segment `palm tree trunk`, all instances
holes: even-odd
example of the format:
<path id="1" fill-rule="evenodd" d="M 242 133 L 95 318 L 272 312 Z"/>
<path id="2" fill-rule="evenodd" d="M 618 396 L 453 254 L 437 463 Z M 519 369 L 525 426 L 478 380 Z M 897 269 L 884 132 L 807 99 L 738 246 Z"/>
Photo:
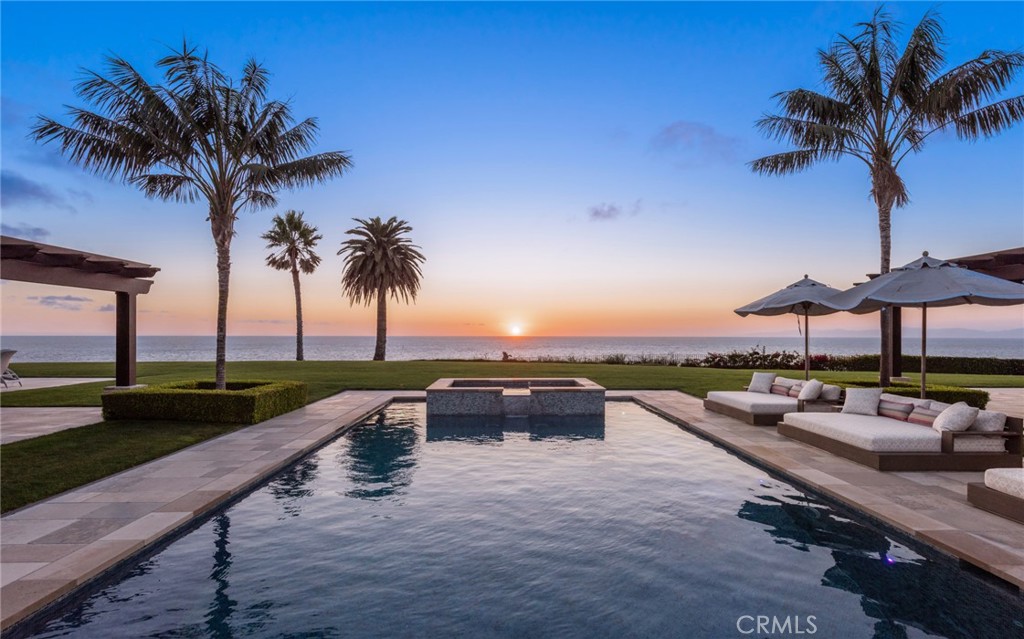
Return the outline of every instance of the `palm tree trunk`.
<path id="1" fill-rule="evenodd" d="M 382 286 L 377 290 L 377 327 L 375 351 L 373 361 L 384 361 L 386 350 L 387 316 L 387 300 L 386 296 L 387 292 L 386 288 Z"/>
<path id="2" fill-rule="evenodd" d="M 304 361 L 303 342 L 303 328 L 302 309 L 300 285 L 299 272 L 295 264 L 292 265 L 292 276 L 295 296 L 296 310 L 296 361 Z"/>
<path id="3" fill-rule="evenodd" d="M 878 206 L 880 245 L 880 275 L 890 272 L 891 246 L 891 212 L 894 200 L 892 197 L 883 196 L 876 199 Z M 886 387 L 891 383 L 892 363 L 892 313 L 888 307 L 882 307 L 880 315 L 881 351 L 879 366 L 880 370 L 879 382 L 881 387 Z"/>
<path id="4" fill-rule="evenodd" d="M 230 238 L 226 242 L 216 238 L 217 242 L 218 296 L 215 375 L 216 389 L 221 390 L 226 389 L 226 323 L 228 303 L 230 267 Z"/>

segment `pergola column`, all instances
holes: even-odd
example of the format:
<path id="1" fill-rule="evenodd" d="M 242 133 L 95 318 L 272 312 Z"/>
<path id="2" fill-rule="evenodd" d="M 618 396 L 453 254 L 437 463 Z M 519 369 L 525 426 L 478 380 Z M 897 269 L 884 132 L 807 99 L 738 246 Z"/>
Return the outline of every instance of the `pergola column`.
<path id="1" fill-rule="evenodd" d="M 120 386 L 132 386 L 136 384 L 136 329 L 137 295 L 133 293 L 121 292 L 116 292 L 116 344 L 115 385 Z"/>

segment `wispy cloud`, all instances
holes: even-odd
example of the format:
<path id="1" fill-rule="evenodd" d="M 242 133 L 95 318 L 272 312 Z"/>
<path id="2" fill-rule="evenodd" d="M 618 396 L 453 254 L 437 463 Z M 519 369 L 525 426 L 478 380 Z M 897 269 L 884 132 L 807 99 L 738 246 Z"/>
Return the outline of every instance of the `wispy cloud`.
<path id="1" fill-rule="evenodd" d="M 655 134 L 651 141 L 651 148 L 655 151 L 673 157 L 677 165 L 683 168 L 695 167 L 713 163 L 734 163 L 739 156 L 740 140 L 719 132 L 712 126 L 699 122 L 679 120 L 667 125 Z"/>
<path id="2" fill-rule="evenodd" d="M 24 223 L 13 224 L 15 225 L 0 224 L 0 231 L 4 235 L 12 236 L 33 241 L 41 241 L 47 238 L 51 234 L 46 228 L 32 226 Z"/>
<path id="3" fill-rule="evenodd" d="M 625 215 L 634 216 L 638 215 L 642 209 L 642 200 L 638 199 L 630 206 L 624 206 L 614 203 L 603 203 L 589 207 L 588 212 L 588 218 L 592 221 L 598 222 L 615 220 Z"/>
<path id="4" fill-rule="evenodd" d="M 27 299 L 35 302 L 42 306 L 64 310 L 73 311 L 81 311 L 83 303 L 94 301 L 90 298 L 70 295 L 59 296 L 53 295 L 48 296 L 29 296 Z"/>
<path id="5" fill-rule="evenodd" d="M 113 312 L 116 310 L 116 306 L 113 304 L 106 304 L 101 306 L 96 309 L 99 312 Z"/>
<path id="6" fill-rule="evenodd" d="M 11 207 L 25 204 L 32 205 L 42 205 L 71 212 L 77 212 L 64 195 L 43 184 L 34 181 L 11 171 L 3 170 L 0 174 L 0 207 Z"/>

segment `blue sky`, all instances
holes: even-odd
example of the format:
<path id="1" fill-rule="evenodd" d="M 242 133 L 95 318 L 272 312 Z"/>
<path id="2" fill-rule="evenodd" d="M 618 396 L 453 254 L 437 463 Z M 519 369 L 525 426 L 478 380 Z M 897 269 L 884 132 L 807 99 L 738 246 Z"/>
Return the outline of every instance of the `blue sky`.
<path id="1" fill-rule="evenodd" d="M 372 310 L 352 307 L 340 296 L 338 247 L 353 217 L 397 215 L 409 221 L 428 258 L 423 290 L 416 306 L 393 308 L 393 334 L 503 334 L 515 323 L 531 334 L 707 335 L 768 332 L 793 328 L 791 319 L 738 319 L 730 310 L 808 274 L 844 288 L 878 266 L 877 220 L 865 168 L 852 158 L 787 178 L 757 177 L 745 163 L 785 147 L 762 138 L 752 126 L 779 90 L 819 87 L 815 51 L 871 15 L 871 3 L 484 4 L 220 3 L 2 3 L 2 109 L 3 225 L 23 236 L 38 228 L 44 241 L 153 263 L 163 269 L 151 294 L 141 300 L 143 334 L 213 334 L 215 314 L 215 258 L 203 207 L 147 200 L 129 187 L 91 177 L 25 137 L 34 115 L 63 116 L 62 104 L 82 104 L 72 90 L 80 68 L 101 70 L 105 54 L 120 55 L 157 81 L 153 62 L 186 37 L 232 75 L 252 56 L 272 71 L 271 96 L 290 99 L 297 117 L 317 116 L 322 130 L 318 150 L 349 150 L 356 163 L 350 175 L 319 188 L 281 194 L 277 210 L 243 214 L 234 245 L 230 324 L 232 333 L 287 334 L 292 328 L 290 277 L 264 267 L 261 234 L 275 211 L 298 208 L 324 232 L 322 268 L 304 280 L 308 334 L 371 334 Z M 940 136 L 902 168 L 914 202 L 894 215 L 893 264 L 909 263 L 923 250 L 949 257 L 1022 245 L 1024 235 L 1024 126 L 994 139 L 971 144 Z M 104 296 L 9 282 L 3 284 L 4 333 L 109 333 L 113 321 Z M 1024 3 L 951 3 L 942 6 L 949 62 L 961 62 L 989 48 L 1014 50 L 1024 46 Z M 1024 313 L 1017 309 L 951 309 L 931 314 L 929 325 L 1001 329 L 1024 326 Z M 910 28 L 931 5 L 895 3 L 888 10 Z M 874 319 L 840 315 L 820 320 L 826 329 L 873 327 Z M 89 300 L 45 305 L 42 300 L 68 294 Z"/>

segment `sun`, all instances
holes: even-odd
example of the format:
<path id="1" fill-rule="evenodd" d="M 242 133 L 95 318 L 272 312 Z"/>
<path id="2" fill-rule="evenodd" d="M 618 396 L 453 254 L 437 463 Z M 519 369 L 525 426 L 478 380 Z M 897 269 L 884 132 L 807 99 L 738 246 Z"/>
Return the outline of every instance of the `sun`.
<path id="1" fill-rule="evenodd" d="M 521 336 L 523 332 L 523 327 L 517 324 L 512 324 L 514 325 L 510 325 L 508 331 L 511 336 Z"/>

